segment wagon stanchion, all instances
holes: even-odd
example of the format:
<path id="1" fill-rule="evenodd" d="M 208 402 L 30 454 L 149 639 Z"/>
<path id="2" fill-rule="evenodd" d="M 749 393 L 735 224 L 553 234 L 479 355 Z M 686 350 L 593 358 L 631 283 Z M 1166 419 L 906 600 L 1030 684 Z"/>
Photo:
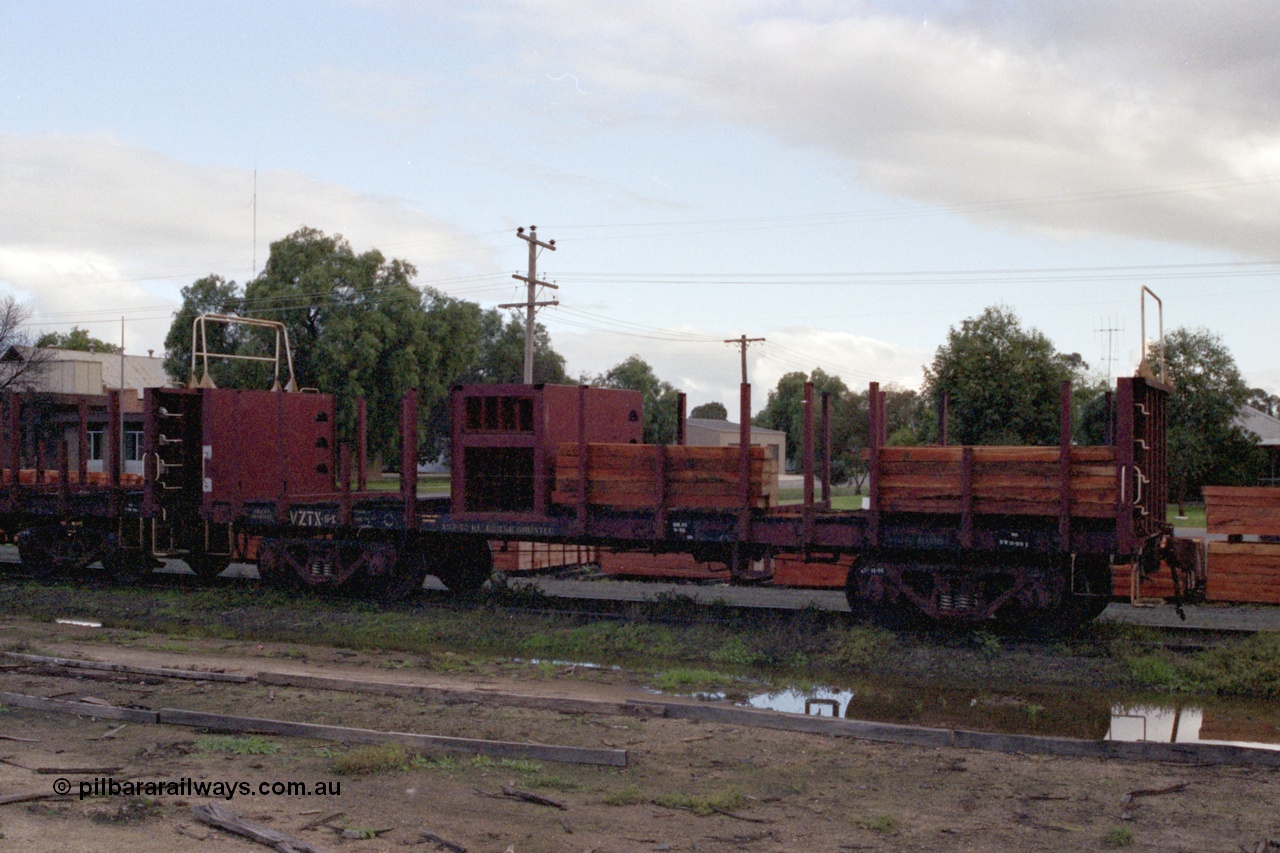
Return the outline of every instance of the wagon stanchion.
<path id="1" fill-rule="evenodd" d="M 814 519 L 814 434 L 813 401 L 814 387 L 812 382 L 805 382 L 803 392 L 803 507 L 802 512 L 803 524 L 802 545 L 807 552 L 812 543 Z"/>

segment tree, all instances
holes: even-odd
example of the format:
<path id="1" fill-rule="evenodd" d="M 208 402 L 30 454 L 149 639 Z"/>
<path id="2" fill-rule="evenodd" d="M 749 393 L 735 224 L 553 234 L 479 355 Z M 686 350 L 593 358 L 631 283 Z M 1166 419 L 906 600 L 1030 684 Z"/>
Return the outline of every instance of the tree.
<path id="1" fill-rule="evenodd" d="M 243 301 L 237 284 L 216 275 L 210 275 L 181 290 L 182 304 L 175 316 L 165 340 L 165 355 L 164 366 L 167 374 L 175 381 L 185 383 L 191 378 L 191 340 L 193 319 L 202 314 L 240 315 Z M 240 328 L 217 323 L 206 326 L 208 349 L 213 352 L 226 353 L 235 352 L 240 342 Z M 240 365 L 234 362 L 218 361 L 209 364 L 216 385 L 235 385 L 235 372 Z"/>
<path id="2" fill-rule="evenodd" d="M 678 392 L 673 386 L 657 377 L 649 364 L 637 355 L 632 355 L 596 378 L 594 384 L 605 387 L 638 391 L 642 393 L 644 417 L 644 442 L 650 444 L 670 444 L 676 440 L 677 422 Z"/>
<path id="3" fill-rule="evenodd" d="M 1180 327 L 1165 336 L 1164 345 L 1166 375 L 1174 388 L 1167 405 L 1170 497 L 1180 503 L 1198 496 L 1202 485 L 1243 485 L 1253 483 L 1265 464 L 1265 457 L 1257 445 L 1257 438 L 1234 423 L 1239 411 L 1251 395 L 1228 349 L 1219 336 L 1209 330 Z M 1158 356 L 1153 345 L 1149 358 Z"/>
<path id="4" fill-rule="evenodd" d="M 357 254 L 340 235 L 329 236 L 305 227 L 271 244 L 271 253 L 261 274 L 240 290 L 236 284 L 211 275 L 183 289 L 183 302 L 166 339 L 166 367 L 176 379 L 189 375 L 192 318 L 206 312 L 282 321 L 289 333 L 297 384 L 334 393 L 341 433 L 353 439 L 358 398 L 367 400 L 369 447 L 374 456 L 391 454 L 398 445 L 399 402 L 409 388 L 417 388 L 424 421 L 446 395 L 449 385 L 472 365 L 479 353 L 480 309 L 430 289 L 421 292 L 410 283 L 417 271 L 405 261 L 385 259 L 376 249 Z M 275 335 L 246 327 L 208 324 L 209 350 L 247 355 L 272 355 Z M 232 362 L 217 364 L 212 370 L 216 384 L 267 388 L 270 378 L 259 362 Z"/>
<path id="5" fill-rule="evenodd" d="M 990 306 L 980 315 L 963 321 L 959 329 L 951 328 L 946 343 L 937 349 L 932 365 L 925 368 L 924 395 L 936 408 L 945 393 L 948 399 L 948 438 L 952 443 L 975 444 L 1057 444 L 1060 436 L 1060 383 L 1083 378 L 1086 366 L 1078 354 L 1059 354 L 1049 339 L 1036 329 L 1024 329 L 1019 318 L 1004 306 Z"/>
<path id="6" fill-rule="evenodd" d="M 525 324 L 522 318 L 505 319 L 503 314 L 496 309 L 491 309 L 481 318 L 477 354 L 466 376 L 466 381 L 481 383 L 523 383 L 523 372 Z M 570 382 L 565 370 L 565 359 L 552 346 L 549 333 L 543 325 L 534 321 L 534 354 L 533 377 L 534 383 L 566 384 Z"/>
<path id="7" fill-rule="evenodd" d="M 788 373 L 781 377 L 775 389 L 770 391 L 765 407 L 752 419 L 755 426 L 785 431 L 787 456 L 793 466 L 798 466 L 803 449 L 804 421 L 803 406 L 805 382 L 812 381 L 814 388 L 815 463 L 821 466 L 823 449 L 818 432 L 822 393 L 830 394 L 830 417 L 832 445 L 832 481 L 844 482 L 854 475 L 860 456 L 860 443 L 856 437 L 860 428 L 862 436 L 866 434 L 866 395 L 853 394 L 838 376 L 828 374 L 816 367 L 809 376 L 801 372 Z"/>
<path id="8" fill-rule="evenodd" d="M 52 358 L 52 353 L 45 349 L 31 347 L 32 338 L 26 328 L 32 312 L 28 305 L 19 302 L 12 294 L 0 296 L 0 391 L 28 391 L 37 387 Z"/>
<path id="9" fill-rule="evenodd" d="M 39 348 L 51 348 L 80 351 L 88 351 L 106 353 L 120 353 L 120 346 L 90 336 L 87 330 L 74 325 L 70 332 L 63 333 L 53 332 L 47 332 L 41 335 L 36 341 L 35 346 Z"/>
<path id="10" fill-rule="evenodd" d="M 713 401 L 696 406 L 688 415 L 689 418 L 705 419 L 712 420 L 728 420 L 728 409 L 721 403 Z"/>
<path id="11" fill-rule="evenodd" d="M 1249 389 L 1248 405 L 1272 417 L 1280 417 L 1280 396 L 1260 388 Z"/>

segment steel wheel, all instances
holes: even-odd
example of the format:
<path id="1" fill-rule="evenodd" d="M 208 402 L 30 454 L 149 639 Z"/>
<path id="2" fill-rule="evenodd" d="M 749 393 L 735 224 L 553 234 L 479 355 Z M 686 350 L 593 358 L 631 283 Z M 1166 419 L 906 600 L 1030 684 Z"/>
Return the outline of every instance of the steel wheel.
<path id="1" fill-rule="evenodd" d="M 453 594 L 468 594 L 478 591 L 491 576 L 493 569 L 493 558 L 487 541 L 480 538 L 462 538 L 447 543 L 432 555 L 430 573 L 434 574 Z"/>

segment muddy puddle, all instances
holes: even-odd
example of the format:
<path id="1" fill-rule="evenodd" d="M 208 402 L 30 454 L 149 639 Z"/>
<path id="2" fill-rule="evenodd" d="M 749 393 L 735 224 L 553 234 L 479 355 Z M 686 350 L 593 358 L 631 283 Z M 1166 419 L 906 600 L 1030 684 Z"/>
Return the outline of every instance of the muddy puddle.
<path id="1" fill-rule="evenodd" d="M 1273 703 L 1227 700 L 1181 704 L 1169 697 L 1151 698 L 1097 694 L 1077 691 L 1044 692 L 1002 692 L 985 687 L 965 686 L 936 687 L 869 681 L 844 689 L 790 690 L 732 698 L 737 705 L 814 716 L 823 716 L 938 728 L 1098 740 L 1220 744 L 1280 751 L 1280 713 Z"/>

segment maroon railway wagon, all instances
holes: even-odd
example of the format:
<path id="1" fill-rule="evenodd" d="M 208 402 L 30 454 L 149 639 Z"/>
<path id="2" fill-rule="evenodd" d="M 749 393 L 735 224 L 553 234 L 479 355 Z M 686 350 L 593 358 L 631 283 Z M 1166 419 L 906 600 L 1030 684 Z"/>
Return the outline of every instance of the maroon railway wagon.
<path id="1" fill-rule="evenodd" d="M 205 353 L 197 347 L 189 388 L 147 390 L 143 402 L 143 471 L 137 479 L 125 475 L 120 457 L 119 394 L 77 403 L 73 417 L 56 429 L 24 415 L 34 404 L 20 395 L 7 395 L 1 433 L 0 523 L 15 539 L 29 572 L 82 571 L 99 562 L 116 580 L 133 583 L 167 557 L 185 560 L 198 575 L 213 577 L 234 561 L 256 562 L 263 583 L 298 590 L 345 589 L 391 601 L 418 589 L 430 573 L 454 591 L 476 590 L 491 575 L 493 541 L 537 541 L 606 546 L 613 549 L 687 554 L 726 565 L 733 579 L 768 583 L 775 554 L 850 566 L 846 587 L 852 610 L 894 625 L 921 616 L 948 621 L 1076 622 L 1094 617 L 1112 598 L 1112 565 L 1132 564 L 1148 575 L 1165 559 L 1188 595 L 1198 583 L 1196 562 L 1171 549 L 1165 517 L 1165 386 L 1150 376 L 1119 379 L 1114 396 L 1111 444 L 1092 448 L 1071 444 L 1070 387 L 1063 387 L 1061 442 L 1050 447 L 886 447 L 883 392 L 871 385 L 870 495 L 863 510 L 833 510 L 815 461 L 830 442 L 829 407 L 805 388 L 804 502 L 777 505 L 777 463 L 749 444 L 750 385 L 741 386 L 740 444 L 726 448 L 644 445 L 638 392 L 556 385 L 471 385 L 452 388 L 452 493 L 443 499 L 417 495 L 418 407 L 415 393 L 405 396 L 401 412 L 400 492 L 368 491 L 363 404 L 352 442 L 338 436 L 332 395 L 296 391 L 284 339 L 271 391 L 212 388 Z M 107 449 L 100 474 L 86 466 L 86 434 L 100 423 Z"/>

